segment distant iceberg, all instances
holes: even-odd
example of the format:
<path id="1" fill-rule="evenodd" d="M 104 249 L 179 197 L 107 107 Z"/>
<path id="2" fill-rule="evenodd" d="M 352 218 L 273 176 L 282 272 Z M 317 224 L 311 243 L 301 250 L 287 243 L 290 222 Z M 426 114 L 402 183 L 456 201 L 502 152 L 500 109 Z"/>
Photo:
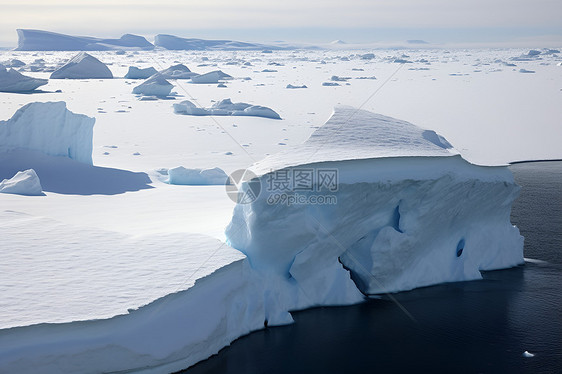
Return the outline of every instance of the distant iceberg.
<path id="1" fill-rule="evenodd" d="M 113 78 L 113 74 L 106 65 L 94 57 L 85 52 L 80 52 L 71 59 L 63 66 L 52 73 L 50 77 L 52 79 L 109 79 Z"/>
<path id="2" fill-rule="evenodd" d="M 157 73 L 156 69 L 152 67 L 144 68 L 138 68 L 134 66 L 130 66 L 127 73 L 124 77 L 124 78 L 129 79 L 146 79 L 153 75 Z"/>
<path id="3" fill-rule="evenodd" d="M 154 49 L 154 45 L 148 42 L 144 37 L 130 34 L 126 34 L 118 39 L 107 39 L 91 37 L 71 36 L 47 31 L 28 29 L 17 29 L 18 39 L 18 46 L 15 50 L 24 51 L 96 51 L 129 49 L 134 50 L 149 50 Z"/>
<path id="4" fill-rule="evenodd" d="M 287 49 L 287 46 L 274 46 L 254 43 L 242 42 L 227 40 L 210 40 L 190 38 L 184 38 L 176 36 L 164 34 L 159 34 L 155 36 L 155 45 L 169 50 L 253 50 L 274 49 L 278 50 L 283 49 Z"/>

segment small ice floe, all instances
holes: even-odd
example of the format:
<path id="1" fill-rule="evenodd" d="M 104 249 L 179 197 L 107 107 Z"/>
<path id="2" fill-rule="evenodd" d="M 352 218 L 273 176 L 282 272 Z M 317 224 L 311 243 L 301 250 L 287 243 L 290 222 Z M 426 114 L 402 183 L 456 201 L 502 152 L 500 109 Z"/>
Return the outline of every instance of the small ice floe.
<path id="1" fill-rule="evenodd" d="M 524 351 L 522 355 L 523 357 L 527 358 L 531 358 L 535 356 L 535 354 L 531 353 L 528 351 Z"/>
<path id="2" fill-rule="evenodd" d="M 521 73 L 534 73 L 536 72 L 532 70 L 528 70 L 523 68 L 522 68 L 518 71 Z"/>
<path id="3" fill-rule="evenodd" d="M 288 89 L 303 89 L 308 87 L 305 85 L 295 85 L 289 84 L 285 87 Z"/>

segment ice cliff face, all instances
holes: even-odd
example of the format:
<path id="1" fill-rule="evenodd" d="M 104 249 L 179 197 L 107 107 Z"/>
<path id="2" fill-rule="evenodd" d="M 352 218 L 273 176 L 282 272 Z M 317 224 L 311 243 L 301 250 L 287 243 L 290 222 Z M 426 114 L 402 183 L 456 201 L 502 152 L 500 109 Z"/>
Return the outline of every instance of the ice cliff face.
<path id="1" fill-rule="evenodd" d="M 25 105 L 21 108 L 7 121 L 0 121 L 0 147 L 22 148 L 39 151 L 49 155 L 67 157 L 88 164 L 92 164 L 92 150 L 93 128 L 96 119 L 80 114 L 76 114 L 68 110 L 65 102 L 48 102 L 44 103 L 36 102 Z"/>
<path id="2" fill-rule="evenodd" d="M 511 204 L 520 190 L 507 167 L 483 167 L 470 164 L 457 155 L 446 140 L 432 131 L 425 131 L 409 123 L 351 108 L 338 108 L 328 123 L 316 132 L 303 145 L 272 156 L 255 165 L 252 170 L 258 175 L 262 189 L 258 198 L 250 204 L 238 204 L 226 233 L 231 245 L 245 253 L 254 268 L 267 273 L 275 272 L 280 276 L 298 283 L 302 290 L 319 304 L 338 297 L 331 291 L 338 289 L 335 278 L 326 276 L 326 269 L 349 269 L 357 287 L 365 294 L 401 291 L 437 283 L 481 278 L 480 271 L 511 267 L 523 262 L 523 239 L 510 221 Z M 325 186 L 318 173 L 330 171 L 336 179 L 336 184 Z M 281 175 L 288 181 L 285 190 L 271 188 L 272 182 Z M 306 186 L 297 186 L 294 177 L 304 172 L 311 173 Z"/>

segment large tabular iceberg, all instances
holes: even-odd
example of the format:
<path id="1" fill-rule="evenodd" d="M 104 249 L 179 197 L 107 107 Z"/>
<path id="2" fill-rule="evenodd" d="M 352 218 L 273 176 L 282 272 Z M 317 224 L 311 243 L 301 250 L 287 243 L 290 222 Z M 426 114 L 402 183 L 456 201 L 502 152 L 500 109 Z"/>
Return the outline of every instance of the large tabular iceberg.
<path id="1" fill-rule="evenodd" d="M 11 92 L 18 93 L 31 92 L 39 87 L 48 83 L 48 79 L 42 79 L 34 78 L 27 76 L 23 75 L 17 71 L 12 68 L 8 70 L 1 65 L 0 66 L 0 92 Z"/>
<path id="2" fill-rule="evenodd" d="M 20 148 L 39 151 L 49 155 L 67 157 L 88 164 L 92 164 L 92 144 L 94 119 L 85 115 L 73 113 L 67 109 L 65 102 L 48 102 L 44 103 L 36 102 L 25 105 L 21 108 L 7 121 L 0 121 L 0 147 L 15 148 Z"/>
<path id="3" fill-rule="evenodd" d="M 52 79 L 109 79 L 113 78 L 112 73 L 107 66 L 96 58 L 84 52 L 80 52 L 66 63 L 66 64 L 52 73 L 50 77 Z"/>
<path id="4" fill-rule="evenodd" d="M 101 38 L 73 36 L 40 30 L 24 29 L 17 29 L 18 39 L 18 46 L 15 50 L 26 51 L 69 51 L 118 50 L 124 49 L 143 50 L 148 50 L 155 49 L 153 45 L 147 41 L 144 37 L 130 34 L 126 34 L 118 39 L 105 39 Z"/>
<path id="5" fill-rule="evenodd" d="M 330 120 L 302 145 L 268 158 L 252 167 L 255 177 L 243 183 L 240 193 L 254 192 L 248 204 L 238 204 L 226 232 L 230 245 L 246 254 L 246 258 L 232 263 L 199 280 L 190 289 L 167 296 L 128 314 L 109 319 L 56 325 L 48 324 L 0 330 L 0 366 L 8 372 L 33 373 L 39 369 L 46 373 L 71 372 L 93 373 L 127 371 L 167 373 L 183 369 L 217 352 L 236 338 L 267 325 L 281 325 L 293 322 L 290 311 L 321 305 L 343 305 L 361 302 L 365 294 L 398 291 L 436 283 L 480 278 L 480 271 L 514 266 L 523 262 L 523 239 L 509 221 L 510 206 L 519 191 L 507 167 L 486 167 L 469 164 L 454 151 L 446 140 L 432 131 L 424 131 L 409 123 L 351 108 L 338 108 Z"/>

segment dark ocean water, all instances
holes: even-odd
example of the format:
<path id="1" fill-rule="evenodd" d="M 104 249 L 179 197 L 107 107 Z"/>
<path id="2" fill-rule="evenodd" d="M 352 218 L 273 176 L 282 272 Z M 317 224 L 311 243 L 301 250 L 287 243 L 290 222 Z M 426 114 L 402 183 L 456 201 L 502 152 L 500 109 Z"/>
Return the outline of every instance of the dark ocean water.
<path id="1" fill-rule="evenodd" d="M 512 221 L 525 237 L 525 257 L 535 260 L 517 268 L 485 273 L 482 281 L 455 283 L 423 288 L 394 295 L 413 318 L 408 317 L 393 301 L 386 299 L 374 299 L 359 305 L 344 307 L 319 308 L 293 313 L 295 324 L 289 326 L 268 328 L 242 337 L 216 355 L 187 370 L 187 374 L 208 373 L 387 373 L 404 372 L 461 373 L 562 373 L 562 162 L 544 162 L 514 165 L 510 167 L 518 184 L 523 187 L 519 199 L 513 204 Z M 522 357 L 525 350 L 534 353 L 534 358 Z"/>

